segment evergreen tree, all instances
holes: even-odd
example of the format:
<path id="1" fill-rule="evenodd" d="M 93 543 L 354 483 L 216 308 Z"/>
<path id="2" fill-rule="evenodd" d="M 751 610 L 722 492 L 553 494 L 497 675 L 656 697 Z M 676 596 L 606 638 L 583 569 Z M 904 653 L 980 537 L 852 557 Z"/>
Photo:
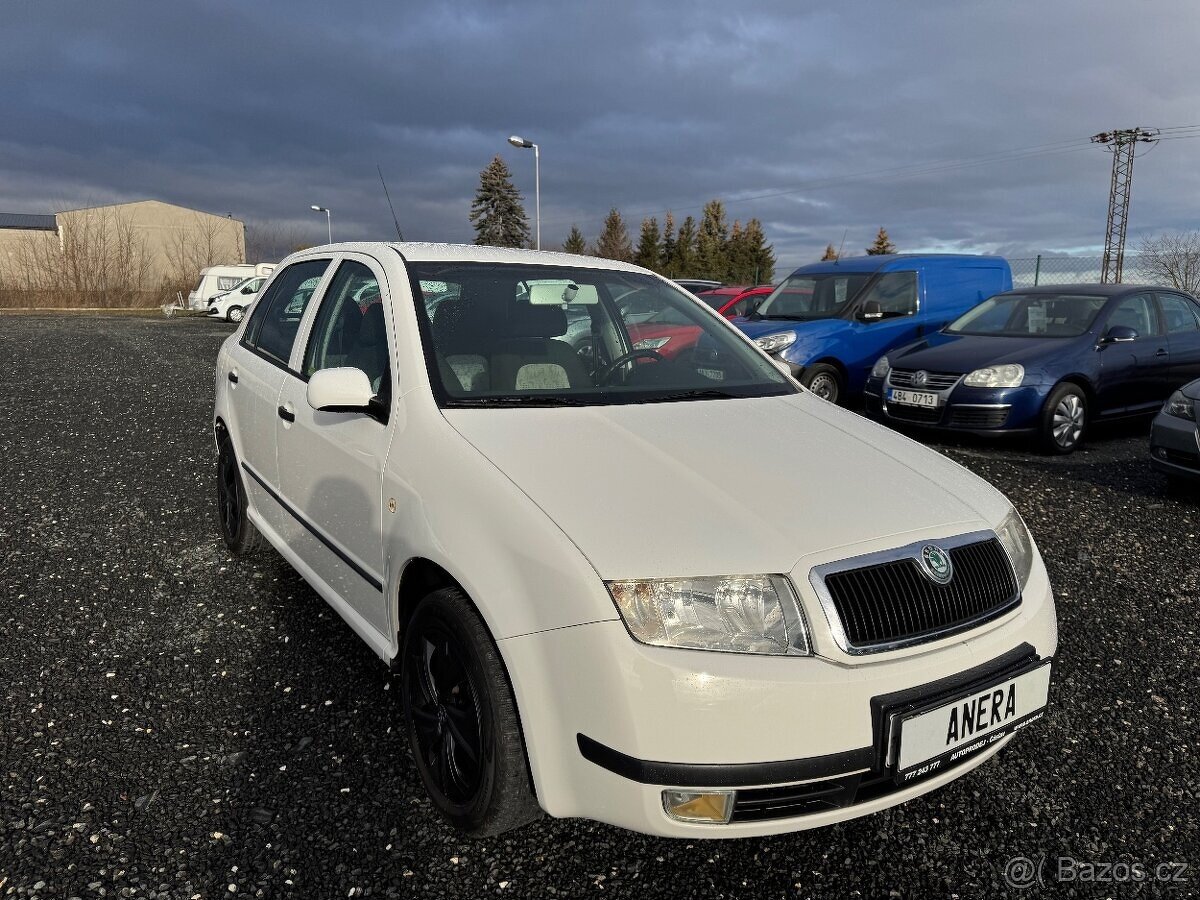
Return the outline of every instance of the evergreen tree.
<path id="1" fill-rule="evenodd" d="M 627 229 L 619 212 L 616 208 L 612 208 L 606 217 L 603 230 L 596 243 L 596 255 L 608 259 L 629 262 L 633 260 L 633 248 Z"/>
<path id="2" fill-rule="evenodd" d="M 746 224 L 744 235 L 749 259 L 753 261 L 754 271 L 751 279 L 757 284 L 767 284 L 774 281 L 776 258 L 771 244 L 767 243 L 761 222 L 755 218 L 751 218 Z"/>
<path id="3" fill-rule="evenodd" d="M 821 261 L 834 261 L 838 259 L 838 253 L 831 243 L 826 245 L 827 246 L 821 258 Z"/>
<path id="4" fill-rule="evenodd" d="M 673 264 L 674 277 L 696 277 L 697 256 L 696 251 L 696 224 L 692 216 L 687 216 L 679 227 L 675 242 Z"/>
<path id="5" fill-rule="evenodd" d="M 497 155 L 480 174 L 480 184 L 471 208 L 470 218 L 476 233 L 475 244 L 508 247 L 528 247 L 530 243 L 530 231 L 521 196 L 511 182 L 511 173 L 501 157 Z"/>
<path id="6" fill-rule="evenodd" d="M 881 226 L 878 231 L 877 235 L 873 244 L 865 250 L 868 255 L 887 255 L 897 253 L 897 247 L 892 243 L 888 234 L 885 229 Z"/>
<path id="7" fill-rule="evenodd" d="M 696 242 L 697 269 L 696 276 L 718 280 L 724 279 L 728 268 L 727 246 L 728 240 L 728 230 L 725 220 L 725 210 L 722 202 L 715 199 L 705 204 Z"/>
<path id="8" fill-rule="evenodd" d="M 726 256 L 727 264 L 725 272 L 720 276 L 721 280 L 736 284 L 750 284 L 754 283 L 755 262 L 746 239 L 746 234 L 740 222 L 735 220 L 731 228 L 729 239 L 726 246 Z"/>
<path id="9" fill-rule="evenodd" d="M 652 217 L 643 220 L 638 245 L 634 259 L 636 264 L 656 272 L 660 270 L 662 265 L 662 248 L 658 223 L 656 218 Z"/>
<path id="10" fill-rule="evenodd" d="M 675 277 L 680 274 L 674 269 L 676 253 L 676 245 L 675 228 L 673 214 L 668 211 L 665 216 L 663 231 L 661 258 L 661 274 L 670 277 Z"/>
<path id="11" fill-rule="evenodd" d="M 563 252 L 582 255 L 587 254 L 587 245 L 584 237 L 577 225 L 572 225 L 569 235 L 562 247 Z"/>

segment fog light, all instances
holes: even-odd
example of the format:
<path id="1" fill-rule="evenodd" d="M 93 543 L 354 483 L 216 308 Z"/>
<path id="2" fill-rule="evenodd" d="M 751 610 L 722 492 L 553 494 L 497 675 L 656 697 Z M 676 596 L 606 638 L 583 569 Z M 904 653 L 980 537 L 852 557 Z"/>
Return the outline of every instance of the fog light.
<path id="1" fill-rule="evenodd" d="M 1167 453 L 1165 448 L 1155 448 L 1155 455 L 1162 459 L 1167 459 Z"/>
<path id="2" fill-rule="evenodd" d="M 664 809 L 668 816 L 679 821 L 718 824 L 726 824 L 729 820 L 733 810 L 735 791 L 677 791 L 667 790 L 662 793 Z"/>

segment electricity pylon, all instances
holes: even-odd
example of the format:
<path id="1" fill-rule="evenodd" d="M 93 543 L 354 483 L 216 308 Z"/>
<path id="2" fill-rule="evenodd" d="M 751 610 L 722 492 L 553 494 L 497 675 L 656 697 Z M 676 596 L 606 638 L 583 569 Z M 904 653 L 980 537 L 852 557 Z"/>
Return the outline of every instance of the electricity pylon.
<path id="1" fill-rule="evenodd" d="M 1113 155 L 1113 160 L 1105 248 L 1102 266 L 1101 282 L 1106 283 L 1120 283 L 1122 278 L 1123 260 L 1132 182 L 1133 165 L 1137 143 L 1154 143 L 1160 130 L 1136 127 L 1100 133 L 1091 137 L 1091 142 L 1106 145 Z"/>

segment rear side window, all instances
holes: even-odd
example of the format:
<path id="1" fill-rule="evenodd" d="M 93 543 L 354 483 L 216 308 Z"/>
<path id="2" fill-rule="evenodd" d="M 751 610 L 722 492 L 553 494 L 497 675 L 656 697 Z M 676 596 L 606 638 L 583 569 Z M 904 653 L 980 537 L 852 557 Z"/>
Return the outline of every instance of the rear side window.
<path id="1" fill-rule="evenodd" d="M 242 342 L 275 360 L 287 364 L 301 319 L 329 264 L 329 260 L 311 260 L 293 264 L 280 273 L 256 304 Z"/>
<path id="2" fill-rule="evenodd" d="M 1163 315 L 1165 325 L 1168 333 L 1186 333 L 1200 330 L 1200 324 L 1198 324 L 1195 305 L 1181 296 L 1168 294 L 1159 294 L 1158 297 Z"/>

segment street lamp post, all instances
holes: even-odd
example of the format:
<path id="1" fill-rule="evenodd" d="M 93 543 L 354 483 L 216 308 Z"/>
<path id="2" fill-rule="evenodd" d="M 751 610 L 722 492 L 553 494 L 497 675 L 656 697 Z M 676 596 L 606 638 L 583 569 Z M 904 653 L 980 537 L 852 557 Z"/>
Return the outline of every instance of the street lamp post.
<path id="1" fill-rule="evenodd" d="M 325 213 L 327 218 L 327 231 L 328 243 L 332 244 L 331 217 L 330 209 L 316 205 L 312 205 L 310 208 L 314 211 Z"/>
<path id="2" fill-rule="evenodd" d="M 533 150 L 535 159 L 535 249 L 540 250 L 540 157 L 538 145 L 519 136 L 514 135 L 509 137 L 508 142 L 515 147 Z"/>

